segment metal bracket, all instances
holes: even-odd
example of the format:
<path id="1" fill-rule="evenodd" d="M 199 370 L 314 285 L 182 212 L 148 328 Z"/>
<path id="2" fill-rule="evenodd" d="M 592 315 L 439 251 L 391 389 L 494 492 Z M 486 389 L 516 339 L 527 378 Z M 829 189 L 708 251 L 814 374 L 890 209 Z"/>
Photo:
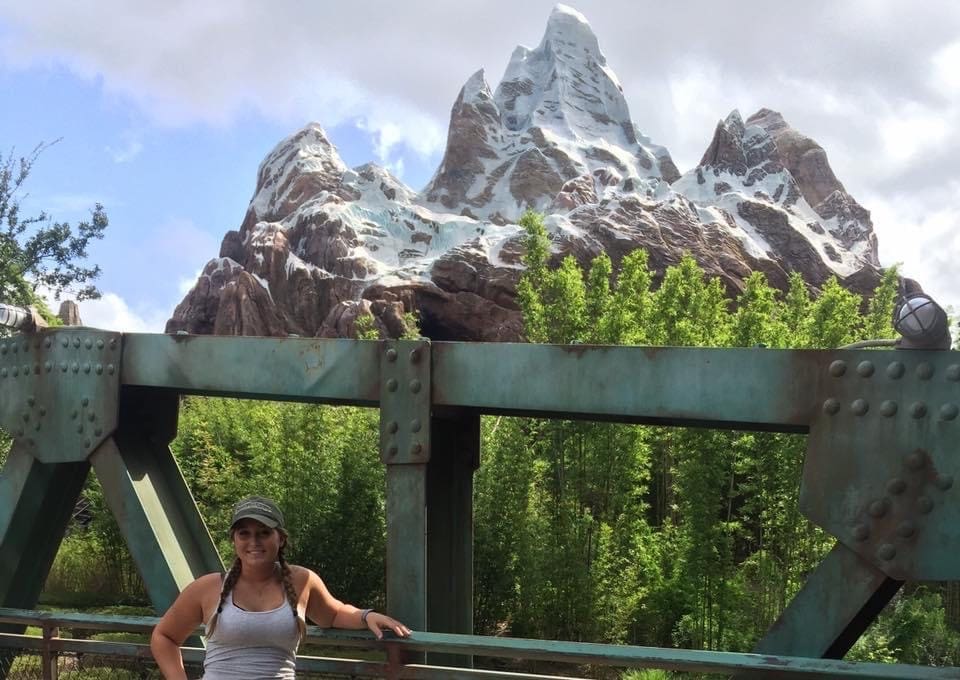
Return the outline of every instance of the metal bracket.
<path id="1" fill-rule="evenodd" d="M 385 464 L 405 464 L 426 463 L 430 460 L 431 440 L 431 346 L 429 340 L 410 341 L 385 341 L 381 343 L 380 426 L 381 458 Z"/>
<path id="2" fill-rule="evenodd" d="M 0 424 L 22 448 L 43 463 L 83 462 L 117 427 L 122 342 L 121 334 L 78 327 L 66 329 L 55 328 L 32 334 L 0 339 Z"/>

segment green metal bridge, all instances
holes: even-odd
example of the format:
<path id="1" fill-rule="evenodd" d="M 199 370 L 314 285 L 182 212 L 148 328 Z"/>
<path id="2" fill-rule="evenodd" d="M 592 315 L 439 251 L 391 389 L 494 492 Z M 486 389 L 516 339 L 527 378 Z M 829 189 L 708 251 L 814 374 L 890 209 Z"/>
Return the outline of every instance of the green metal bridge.
<path id="1" fill-rule="evenodd" d="M 840 660 L 906 580 L 941 581 L 960 578 L 960 507 L 954 482 L 960 470 L 960 354 L 950 351 L 713 349 L 340 340 L 129 334 L 65 326 L 0 338 L 0 426 L 15 438 L 0 479 L 0 625 L 0 648 L 72 654 L 81 643 L 117 646 L 110 653 L 145 656 L 137 645 L 60 639 L 60 627 L 145 631 L 152 619 L 54 616 L 33 611 L 88 473 L 93 467 L 140 571 L 154 609 L 163 613 L 186 584 L 224 566 L 168 446 L 176 434 L 179 396 L 189 394 L 379 407 L 380 451 L 387 478 L 387 600 L 389 612 L 417 631 L 411 639 L 377 643 L 362 633 L 311 631 L 328 645 L 366 646 L 388 651 L 385 661 L 327 670 L 352 675 L 423 678 L 522 676 L 470 669 L 475 655 L 721 673 L 747 677 L 960 678 L 960 669 L 848 663 Z M 804 433 L 809 437 L 799 503 L 805 516 L 836 538 L 836 544 L 750 655 L 481 637 L 472 634 L 472 481 L 480 456 L 480 415 L 491 414 Z M 320 670 L 326 661 L 300 657 L 301 671 Z M 27 624 L 41 626 L 42 636 L 22 636 Z"/>

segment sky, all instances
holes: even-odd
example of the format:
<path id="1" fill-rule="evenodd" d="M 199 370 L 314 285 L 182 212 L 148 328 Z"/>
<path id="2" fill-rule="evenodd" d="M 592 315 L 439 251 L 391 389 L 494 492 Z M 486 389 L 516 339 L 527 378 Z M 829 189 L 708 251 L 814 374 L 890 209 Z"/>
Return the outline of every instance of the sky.
<path id="1" fill-rule="evenodd" d="M 122 2 L 118 0 L 0 0 L 0 151 L 26 155 L 38 144 L 57 141 L 42 153 L 28 181 L 24 213 L 49 212 L 54 219 L 75 224 L 102 202 L 111 221 L 104 239 L 90 248 L 90 260 L 102 266 L 101 300 L 80 305 L 85 325 L 131 332 L 159 332 L 206 262 L 217 255 L 223 234 L 240 225 L 253 192 L 258 164 L 276 144 L 312 120 L 322 125 L 348 166 L 379 162 L 419 191 L 441 161 L 451 107 L 463 83 L 480 68 L 495 89 L 516 45 L 537 46 L 555 2 L 502 0 L 445 2 L 354 0 L 350 3 L 234 0 Z M 945 0 L 906 3 L 901 0 L 716 1 L 608 0 L 567 3 L 585 15 L 620 82 L 639 130 L 670 151 L 681 173 L 697 165 L 719 121 L 736 108 L 745 118 L 763 106 L 780 111 L 790 125 L 823 145 L 838 179 L 872 215 L 883 266 L 898 264 L 942 304 L 960 310 L 960 281 L 952 269 L 960 254 L 960 2 Z"/>

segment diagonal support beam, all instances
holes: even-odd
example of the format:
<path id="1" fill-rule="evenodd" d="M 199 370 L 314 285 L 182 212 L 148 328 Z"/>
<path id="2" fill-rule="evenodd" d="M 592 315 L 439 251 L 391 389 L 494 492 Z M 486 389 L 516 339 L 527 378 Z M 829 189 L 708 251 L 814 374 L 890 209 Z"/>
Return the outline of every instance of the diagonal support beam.
<path id="1" fill-rule="evenodd" d="M 810 576 L 804 586 L 765 635 L 754 648 L 755 653 L 822 658 L 841 659 L 900 588 L 903 582 L 888 577 L 845 546 L 838 542 Z"/>
<path id="2" fill-rule="evenodd" d="M 123 388 L 120 404 L 120 424 L 115 436 L 104 442 L 90 458 L 103 489 L 105 498 L 115 517 L 140 572 L 154 608 L 159 613 L 164 612 L 184 587 L 200 575 L 224 570 L 221 559 L 169 447 L 176 430 L 178 399 L 177 394 L 138 388 Z"/>

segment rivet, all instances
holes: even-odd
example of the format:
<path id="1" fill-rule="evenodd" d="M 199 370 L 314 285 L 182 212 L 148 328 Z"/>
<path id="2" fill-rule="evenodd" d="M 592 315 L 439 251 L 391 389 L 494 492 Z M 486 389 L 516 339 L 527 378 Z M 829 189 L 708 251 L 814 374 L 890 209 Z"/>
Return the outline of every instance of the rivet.
<path id="1" fill-rule="evenodd" d="M 867 413 L 869 409 L 869 405 L 867 401 L 863 399 L 858 399 L 853 401 L 850 408 L 853 413 L 858 416 L 862 416 Z"/>
<path id="2" fill-rule="evenodd" d="M 919 379 L 924 380 L 928 380 L 933 376 L 934 372 L 934 368 L 930 363 L 926 362 L 921 362 L 916 369 L 916 375 Z"/>
<path id="3" fill-rule="evenodd" d="M 954 364 L 949 366 L 946 370 L 946 376 L 948 380 L 955 382 L 960 381 L 960 365 Z"/>
<path id="4" fill-rule="evenodd" d="M 868 507 L 868 512 L 872 517 L 879 518 L 885 515 L 889 506 L 889 502 L 886 498 L 872 502 Z"/>
<path id="5" fill-rule="evenodd" d="M 18 353 L 19 349 L 18 345 L 16 343 L 12 343 L 11 346 L 11 350 L 14 354 Z"/>
<path id="6" fill-rule="evenodd" d="M 102 432 L 102 428 L 98 427 L 94 430 L 95 437 L 96 436 L 101 436 Z"/>
<path id="7" fill-rule="evenodd" d="M 899 524 L 896 531 L 899 536 L 904 538 L 908 538 L 912 536 L 916 533 L 916 525 L 911 520 L 906 520 Z"/>
<path id="8" fill-rule="evenodd" d="M 419 363 L 421 356 L 421 352 L 419 348 L 416 348 L 410 351 L 409 358 L 411 363 L 415 364 Z"/>
<path id="9" fill-rule="evenodd" d="M 925 403 L 917 401 L 910 405 L 910 410 L 911 416 L 916 419 L 919 419 L 925 417 L 927 413 L 927 408 Z"/>
<path id="10" fill-rule="evenodd" d="M 858 364 L 857 369 L 858 374 L 863 377 L 869 377 L 873 375 L 875 369 L 874 364 L 870 361 L 863 361 Z"/>
<path id="11" fill-rule="evenodd" d="M 90 364 L 88 363 L 84 363 L 83 368 L 84 373 L 89 374 L 92 368 Z"/>
<path id="12" fill-rule="evenodd" d="M 840 408 L 840 403 L 837 399 L 833 398 L 829 398 L 825 400 L 822 407 L 824 412 L 830 415 L 834 415 L 839 412 Z"/>
<path id="13" fill-rule="evenodd" d="M 85 397 L 83 397 L 81 401 L 82 406 L 86 407 L 87 406 L 89 405 L 89 398 Z"/>
<path id="14" fill-rule="evenodd" d="M 397 432 L 398 430 L 398 423 L 395 421 L 390 421 L 387 426 L 387 429 L 388 433 L 393 434 Z"/>
<path id="15" fill-rule="evenodd" d="M 422 451 L 422 445 L 418 442 L 416 442 L 411 445 L 410 450 L 411 455 L 419 455 Z"/>
<path id="16" fill-rule="evenodd" d="M 61 361 L 60 366 L 62 372 L 66 372 L 68 367 L 67 368 L 67 364 L 65 361 Z"/>
<path id="17" fill-rule="evenodd" d="M 45 407 L 41 406 L 38 411 L 40 416 L 45 416 L 47 412 Z"/>
<path id="18" fill-rule="evenodd" d="M 84 430 L 84 427 L 82 423 L 78 425 L 76 429 L 77 433 L 82 434 Z"/>
<path id="19" fill-rule="evenodd" d="M 929 497 L 925 496 L 920 496 L 917 500 L 917 507 L 920 512 L 924 514 L 927 514 L 931 512 L 934 506 L 933 501 Z"/>
<path id="20" fill-rule="evenodd" d="M 86 448 L 90 448 L 91 444 L 91 440 L 89 438 L 84 440 L 84 447 Z"/>
<path id="21" fill-rule="evenodd" d="M 23 352 L 25 353 L 29 352 L 30 348 L 30 346 L 29 342 L 25 341 L 23 344 Z"/>
<path id="22" fill-rule="evenodd" d="M 100 376 L 103 372 L 103 368 L 102 364 L 97 364 L 95 368 L 96 373 Z"/>
<path id="23" fill-rule="evenodd" d="M 88 349 L 92 349 L 93 343 L 92 339 L 88 338 L 87 338 L 84 343 L 86 348 Z"/>
<path id="24" fill-rule="evenodd" d="M 79 337 L 75 337 L 73 343 L 75 348 L 79 348 L 81 344 L 81 341 Z"/>
<path id="25" fill-rule="evenodd" d="M 98 339 L 96 343 L 98 349 L 103 349 L 104 345 L 104 343 L 103 339 Z"/>
<path id="26" fill-rule="evenodd" d="M 393 348 L 389 348 L 386 352 L 386 357 L 389 362 L 394 362 L 397 358 L 397 351 Z"/>
<path id="27" fill-rule="evenodd" d="M 108 364 L 107 369 L 107 370 L 110 375 L 114 374 L 115 370 L 115 368 L 113 364 Z"/>
<path id="28" fill-rule="evenodd" d="M 79 364 L 76 362 L 74 362 L 71 367 L 74 374 L 79 372 Z"/>
<path id="29" fill-rule="evenodd" d="M 421 383 L 418 379 L 414 379 L 410 381 L 409 387 L 411 392 L 415 394 L 421 390 Z"/>
<path id="30" fill-rule="evenodd" d="M 386 385 L 388 391 L 393 392 L 398 388 L 398 384 L 397 379 L 391 378 L 387 380 Z"/>
<path id="31" fill-rule="evenodd" d="M 18 428 L 16 432 L 17 437 L 23 437 L 24 433 L 24 431 L 22 428 Z"/>
<path id="32" fill-rule="evenodd" d="M 69 344 L 69 342 L 68 338 L 64 337 L 63 339 L 62 337 L 61 343 L 62 347 L 66 348 Z"/>
<path id="33" fill-rule="evenodd" d="M 389 457 L 395 457 L 398 452 L 398 446 L 395 444 L 391 444 L 388 448 L 387 452 Z"/>
<path id="34" fill-rule="evenodd" d="M 34 429 L 35 431 L 39 431 L 41 428 L 41 424 L 39 421 L 34 424 Z"/>
<path id="35" fill-rule="evenodd" d="M 846 363 L 840 360 L 836 360 L 831 363 L 829 367 L 829 374 L 835 377 L 840 377 L 844 375 L 846 371 Z"/>
<path id="36" fill-rule="evenodd" d="M 30 407 L 32 407 L 36 404 L 35 399 L 32 395 L 27 398 L 27 402 Z"/>
<path id="37" fill-rule="evenodd" d="M 14 365 L 11 370 L 12 374 L 14 377 L 18 376 L 19 372 L 19 370 L 18 366 Z"/>
<path id="38" fill-rule="evenodd" d="M 22 372 L 24 376 L 26 376 L 30 374 L 30 368 L 29 364 L 24 364 L 22 368 Z"/>
<path id="39" fill-rule="evenodd" d="M 946 474 L 948 475 L 940 475 L 936 478 L 935 483 L 937 487 L 941 490 L 945 491 L 951 488 L 953 484 L 953 476 Z"/>
<path id="40" fill-rule="evenodd" d="M 0 355 L 6 355 L 8 350 L 6 344 L 0 344 Z"/>
<path id="41" fill-rule="evenodd" d="M 96 417 L 95 413 L 91 412 L 88 415 L 87 419 L 91 422 L 93 422 L 96 418 Z"/>
<path id="42" fill-rule="evenodd" d="M 869 536 L 869 530 L 867 526 L 863 524 L 860 524 L 853 528 L 853 534 L 854 538 L 858 541 L 862 541 L 866 540 Z"/>
<path id="43" fill-rule="evenodd" d="M 905 458 L 905 463 L 908 468 L 915 471 L 920 469 L 926 464 L 926 452 L 921 449 L 916 449 Z"/>
<path id="44" fill-rule="evenodd" d="M 48 336 L 44 341 L 44 347 L 49 349 L 51 347 L 52 343 L 51 339 Z"/>
<path id="45" fill-rule="evenodd" d="M 886 488 L 887 488 L 888 492 L 894 495 L 898 495 L 903 492 L 906 488 L 906 483 L 903 479 L 899 478 L 894 478 L 889 481 Z"/>
<path id="46" fill-rule="evenodd" d="M 22 415 L 22 420 L 23 418 L 24 422 L 29 422 L 29 417 L 30 419 L 29 413 L 25 412 Z"/>
<path id="47" fill-rule="evenodd" d="M 8 369 L 5 367 L 1 369 L 0 370 L 0 374 L 3 378 L 7 377 L 8 373 Z"/>
<path id="48" fill-rule="evenodd" d="M 892 379 L 899 379 L 905 374 L 905 367 L 903 363 L 899 361 L 894 361 L 889 364 L 886 370 L 888 377 Z"/>
<path id="49" fill-rule="evenodd" d="M 53 367 L 52 362 L 48 361 L 44 363 L 44 365 L 46 372 L 49 373 L 51 372 Z"/>
<path id="50" fill-rule="evenodd" d="M 896 414 L 898 408 L 897 403 L 891 400 L 886 400 L 881 403 L 880 409 L 880 413 L 885 417 L 891 417 Z"/>
<path id="51" fill-rule="evenodd" d="M 410 424 L 410 428 L 412 432 L 419 432 L 421 429 L 421 423 L 419 419 L 413 419 Z"/>
<path id="52" fill-rule="evenodd" d="M 960 412 L 957 405 L 952 403 L 949 403 L 942 405 L 939 411 L 939 416 L 941 420 L 947 421 L 954 420 Z"/>
<path id="53" fill-rule="evenodd" d="M 75 420 L 78 416 L 79 415 L 77 410 L 73 410 L 71 413 L 70 418 Z"/>
<path id="54" fill-rule="evenodd" d="M 891 544 L 884 544 L 879 547 L 877 555 L 881 558 L 880 559 L 887 561 L 894 559 L 896 555 L 896 548 Z"/>

